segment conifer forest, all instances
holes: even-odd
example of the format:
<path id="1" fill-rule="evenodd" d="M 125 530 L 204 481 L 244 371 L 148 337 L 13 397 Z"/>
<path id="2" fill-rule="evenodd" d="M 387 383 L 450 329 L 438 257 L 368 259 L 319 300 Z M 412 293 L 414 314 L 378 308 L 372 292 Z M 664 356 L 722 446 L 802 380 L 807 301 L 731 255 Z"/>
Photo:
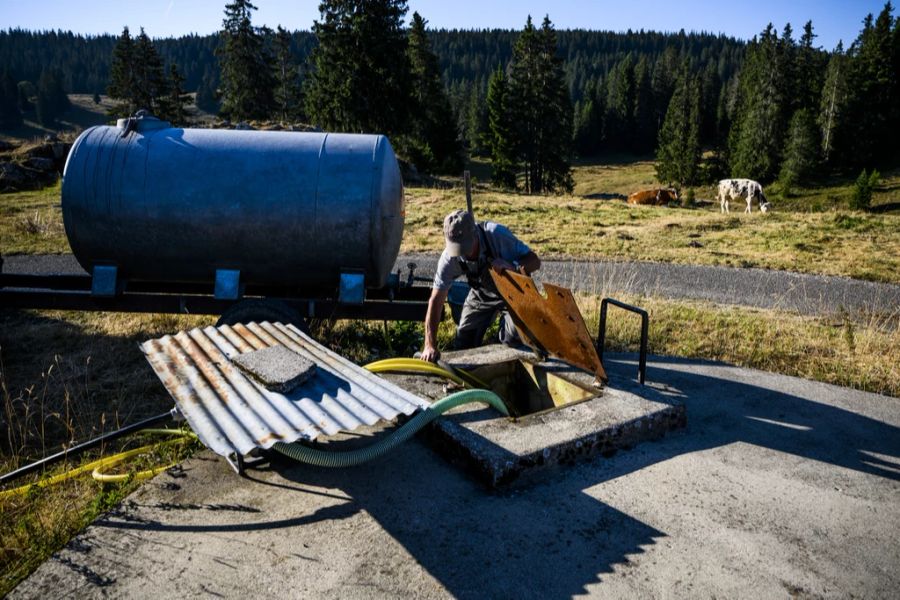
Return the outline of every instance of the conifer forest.
<path id="1" fill-rule="evenodd" d="M 889 1 L 877 15 L 860 15 L 859 36 L 828 49 L 818 45 L 814 22 L 766 28 L 749 41 L 700 32 L 556 30 L 551 14 L 530 16 L 521 30 L 429 30 L 427 14 L 411 13 L 404 0 L 360 1 L 322 0 L 312 31 L 273 30 L 253 25 L 255 6 L 247 0 L 234 0 L 223 7 L 222 29 L 216 34 L 153 40 L 152 32 L 123 30 L 120 35 L 83 36 L 66 31 L 0 31 L 0 127 L 15 127 L 27 113 L 48 125 L 67 110 L 67 93 L 107 95 L 117 102 L 112 118 L 144 108 L 179 125 L 188 123 L 188 104 L 231 121 L 266 120 L 307 123 L 330 131 L 378 132 L 388 134 L 401 156 L 423 172 L 458 173 L 470 156 L 490 157 L 495 185 L 534 193 L 572 190 L 571 163 L 578 158 L 613 152 L 655 157 L 658 181 L 681 189 L 728 176 L 778 182 L 786 189 L 827 173 L 847 173 L 895 164 L 898 154 L 890 134 L 900 130 L 900 27 Z"/>

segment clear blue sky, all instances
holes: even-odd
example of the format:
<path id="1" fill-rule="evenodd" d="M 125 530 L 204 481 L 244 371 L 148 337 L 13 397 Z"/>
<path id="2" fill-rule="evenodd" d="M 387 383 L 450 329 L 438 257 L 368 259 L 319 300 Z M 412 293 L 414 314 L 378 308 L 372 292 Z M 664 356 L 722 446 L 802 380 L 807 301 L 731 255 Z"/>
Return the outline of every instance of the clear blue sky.
<path id="1" fill-rule="evenodd" d="M 547 12 L 557 29 L 583 28 L 619 31 L 644 29 L 662 31 L 695 30 L 726 34 L 748 39 L 762 30 L 769 21 L 780 30 L 789 21 L 798 32 L 807 20 L 812 19 L 820 46 L 831 50 L 840 38 L 847 46 L 857 36 L 866 13 L 878 14 L 885 3 L 881 0 L 681 0 L 407 0 L 411 11 L 418 11 L 433 28 L 522 28 L 528 13 L 538 22 Z M 225 0 L 0 0 L 0 28 L 18 27 L 35 30 L 60 29 L 86 34 L 119 33 L 126 24 L 135 32 L 142 25 L 152 37 L 177 36 L 193 32 L 203 34 L 214 32 L 220 27 Z M 279 24 L 288 29 L 309 30 L 318 15 L 318 0 L 256 0 L 255 24 L 273 27 Z"/>

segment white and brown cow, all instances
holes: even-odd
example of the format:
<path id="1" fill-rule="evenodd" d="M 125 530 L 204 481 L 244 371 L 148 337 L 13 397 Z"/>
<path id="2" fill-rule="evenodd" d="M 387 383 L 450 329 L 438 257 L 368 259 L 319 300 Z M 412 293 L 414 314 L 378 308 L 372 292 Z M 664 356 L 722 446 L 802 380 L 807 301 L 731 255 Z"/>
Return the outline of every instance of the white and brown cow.
<path id="1" fill-rule="evenodd" d="M 747 206 L 745 212 L 750 214 L 753 200 L 756 199 L 762 213 L 768 212 L 771 206 L 763 192 L 761 184 L 755 181 L 748 179 L 727 179 L 719 181 L 718 192 L 718 199 L 720 203 L 721 212 L 725 213 L 730 212 L 729 201 L 738 198 L 746 198 Z"/>

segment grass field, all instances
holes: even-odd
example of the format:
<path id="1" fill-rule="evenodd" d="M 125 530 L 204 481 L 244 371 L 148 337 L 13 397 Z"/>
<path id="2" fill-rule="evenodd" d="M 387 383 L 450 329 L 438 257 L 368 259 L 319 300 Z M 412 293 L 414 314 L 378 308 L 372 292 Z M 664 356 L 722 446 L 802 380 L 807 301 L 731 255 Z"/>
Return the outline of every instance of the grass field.
<path id="1" fill-rule="evenodd" d="M 846 210 L 851 184 L 842 180 L 783 200 L 773 196 L 776 210 L 768 215 L 718 214 L 718 207 L 703 202 L 695 209 L 631 207 L 616 199 L 653 182 L 653 164 L 622 159 L 604 165 L 577 165 L 574 196 L 530 196 L 502 193 L 478 184 L 474 197 L 477 215 L 506 223 L 543 256 L 571 256 L 763 267 L 850 276 L 897 283 L 900 279 L 900 216 L 895 212 L 877 213 Z M 4 472 L 70 443 L 168 409 L 172 404 L 136 346 L 145 339 L 215 321 L 207 317 L 25 311 L 0 311 L 0 392 L 4 406 L 0 431 L 0 471 Z M 893 314 L 867 318 L 810 318 L 774 311 L 629 296 L 600 289 L 597 294 L 616 295 L 647 308 L 651 313 L 650 351 L 655 354 L 707 358 L 900 397 L 900 308 Z M 0 499 L 0 597 L 79 530 L 134 489 L 135 482 L 102 487 L 86 476 L 13 498 Z M 67 253 L 57 186 L 40 191 L 0 195 L 0 253 Z M 341 322 L 319 324 L 313 333 L 323 342 L 360 364 L 382 357 L 410 354 L 422 344 L 421 324 Z M 407 226 L 402 251 L 436 251 L 441 248 L 440 224 L 447 211 L 465 204 L 461 187 L 446 189 L 414 188 L 407 189 Z M 608 350 L 636 350 L 639 332 L 636 320 L 623 317 L 609 320 Z M 900 173 L 890 173 L 876 192 L 876 203 L 884 207 L 898 201 Z M 597 330 L 597 296 L 578 297 L 591 332 Z M 445 318 L 438 338 L 446 347 L 453 335 L 452 322 Z M 700 188 L 696 197 L 709 201 L 712 191 Z M 473 170 L 484 181 L 485 169 Z"/>
<path id="2" fill-rule="evenodd" d="M 854 277 L 877 281 L 900 282 L 900 212 L 872 213 L 845 209 L 851 193 L 851 185 L 801 191 L 799 196 L 789 199 L 793 205 L 805 199 L 820 206 L 818 211 L 779 210 L 780 199 L 773 197 L 774 212 L 764 213 L 720 215 L 718 206 L 711 203 L 712 189 L 698 189 L 699 207 L 690 209 L 628 205 L 616 198 L 651 184 L 653 164 L 640 162 L 635 164 L 580 166 L 575 168 L 575 196 L 528 196 L 498 192 L 488 187 L 476 187 L 473 202 L 478 218 L 502 221 L 542 256 L 652 261 L 765 268 Z M 452 209 L 466 206 L 462 189 L 413 188 L 408 190 L 407 223 L 402 252 L 438 252 L 442 244 L 440 233 L 443 216 Z M 900 201 L 900 171 L 886 177 L 874 196 L 877 205 L 890 205 Z"/>

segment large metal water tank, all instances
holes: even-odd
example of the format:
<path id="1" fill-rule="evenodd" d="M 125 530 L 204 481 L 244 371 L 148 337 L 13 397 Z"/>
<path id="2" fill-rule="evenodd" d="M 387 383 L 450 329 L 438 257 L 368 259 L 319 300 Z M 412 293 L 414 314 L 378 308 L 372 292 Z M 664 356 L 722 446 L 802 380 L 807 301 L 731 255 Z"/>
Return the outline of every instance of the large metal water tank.
<path id="1" fill-rule="evenodd" d="M 213 282 L 217 270 L 239 270 L 241 283 L 294 286 L 337 284 L 341 271 L 364 272 L 367 287 L 383 287 L 399 251 L 404 223 L 403 188 L 398 164 L 387 138 L 377 135 L 171 128 L 169 123 L 147 116 L 86 130 L 76 141 L 67 160 L 62 189 L 62 206 L 65 228 L 74 256 L 89 273 L 96 265 L 115 265 L 121 279 L 184 282 Z"/>

